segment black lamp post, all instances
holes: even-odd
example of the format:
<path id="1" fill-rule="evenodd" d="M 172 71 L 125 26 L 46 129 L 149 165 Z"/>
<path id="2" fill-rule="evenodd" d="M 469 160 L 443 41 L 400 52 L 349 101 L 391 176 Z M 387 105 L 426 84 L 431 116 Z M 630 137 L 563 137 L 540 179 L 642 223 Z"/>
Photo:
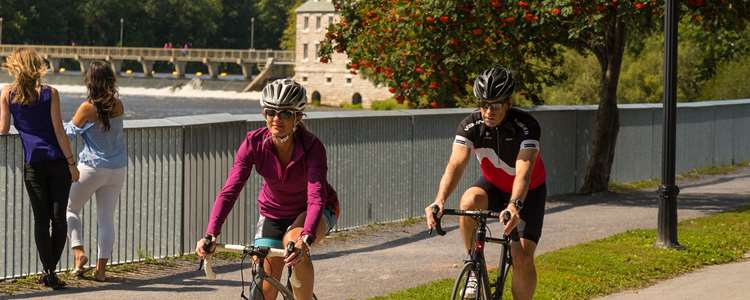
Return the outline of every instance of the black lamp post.
<path id="1" fill-rule="evenodd" d="M 657 246 L 672 248 L 680 248 L 677 238 L 677 197 L 679 190 L 675 183 L 676 127 L 676 86 L 677 64 L 677 27 L 678 23 L 677 0 L 666 0 L 665 17 L 664 21 L 665 35 L 664 86 L 664 93 L 663 108 L 664 112 L 663 129 L 662 174 L 662 182 L 659 188 L 658 227 L 658 235 Z"/>

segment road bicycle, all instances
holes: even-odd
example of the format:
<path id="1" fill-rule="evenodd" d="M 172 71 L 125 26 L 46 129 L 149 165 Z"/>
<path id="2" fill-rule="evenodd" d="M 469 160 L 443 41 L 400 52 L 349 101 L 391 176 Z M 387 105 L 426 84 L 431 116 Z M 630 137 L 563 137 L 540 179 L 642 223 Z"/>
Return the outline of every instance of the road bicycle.
<path id="1" fill-rule="evenodd" d="M 450 299 L 465 299 L 498 300 L 502 299 L 504 284 L 509 274 L 512 261 L 510 246 L 510 237 L 504 234 L 502 238 L 495 238 L 487 235 L 487 219 L 501 219 L 501 213 L 488 210 L 466 210 L 444 209 L 442 215 L 439 215 L 439 208 L 433 205 L 432 214 L 436 221 L 435 230 L 439 235 L 445 235 L 446 233 L 441 226 L 441 220 L 444 215 L 468 216 L 477 221 L 478 226 L 475 232 L 474 245 L 461 271 L 456 279 Z M 497 277 L 494 282 L 490 281 L 489 275 L 487 271 L 485 258 L 484 254 L 486 242 L 500 244 L 500 258 Z M 466 295 L 470 277 L 474 277 L 477 281 L 476 291 L 476 295 Z M 507 210 L 502 215 L 503 223 L 507 223 L 510 218 L 510 214 Z"/>
<path id="2" fill-rule="evenodd" d="M 251 300 L 265 300 L 262 290 L 263 282 L 267 281 L 278 291 L 283 300 L 294 300 L 292 286 L 296 287 L 300 287 L 301 283 L 296 277 L 292 267 L 287 267 L 287 279 L 285 285 L 278 281 L 265 271 L 263 262 L 266 258 L 279 257 L 286 257 L 287 253 L 294 251 L 294 242 L 289 242 L 286 250 L 273 248 L 250 245 L 239 245 L 212 243 L 206 244 L 208 249 L 215 246 L 214 253 L 219 252 L 231 252 L 243 254 L 240 268 L 242 290 L 240 296 L 242 299 Z M 199 268 L 204 270 L 207 278 L 212 279 L 217 277 L 213 270 L 212 255 L 208 255 L 201 260 Z M 249 285 L 249 293 L 247 297 L 245 294 L 245 281 L 243 269 L 244 261 L 248 256 L 252 258 L 250 261 L 250 266 L 252 282 Z M 317 296 L 313 295 L 313 299 L 317 300 Z"/>

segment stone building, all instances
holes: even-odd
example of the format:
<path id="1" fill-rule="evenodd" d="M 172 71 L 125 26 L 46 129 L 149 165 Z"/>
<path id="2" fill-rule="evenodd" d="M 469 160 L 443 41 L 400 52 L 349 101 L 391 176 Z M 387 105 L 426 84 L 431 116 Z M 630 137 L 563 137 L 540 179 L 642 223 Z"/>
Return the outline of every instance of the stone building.
<path id="1" fill-rule="evenodd" d="M 353 104 L 360 103 L 365 107 L 370 107 L 372 101 L 387 99 L 392 96 L 385 87 L 377 87 L 369 81 L 351 73 L 345 66 L 350 61 L 344 53 L 334 53 L 330 62 L 323 64 L 317 54 L 320 43 L 325 37 L 326 30 L 329 25 L 338 22 L 339 18 L 330 0 L 310 0 L 300 6 L 296 12 L 296 55 L 294 71 L 295 71 L 294 79 L 304 85 L 308 92 L 311 100 L 319 97 L 321 104 L 337 106 L 344 102 Z"/>

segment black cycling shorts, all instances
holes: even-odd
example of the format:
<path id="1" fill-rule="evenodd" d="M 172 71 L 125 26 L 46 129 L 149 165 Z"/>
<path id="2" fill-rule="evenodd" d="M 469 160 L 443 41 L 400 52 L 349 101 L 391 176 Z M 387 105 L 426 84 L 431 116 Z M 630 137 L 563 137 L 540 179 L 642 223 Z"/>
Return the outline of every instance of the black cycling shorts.
<path id="1" fill-rule="evenodd" d="M 273 219 L 260 215 L 256 228 L 254 242 L 254 246 L 260 246 L 274 248 L 284 249 L 282 242 L 284 236 L 289 229 L 290 226 L 294 223 L 295 219 Z M 337 217 L 334 212 L 334 211 L 329 208 L 323 208 L 321 222 L 325 221 L 329 232 L 337 225 Z"/>
<path id="2" fill-rule="evenodd" d="M 546 184 L 541 185 L 528 191 L 524 204 L 524 208 L 520 212 L 520 217 L 522 220 L 511 235 L 512 240 L 517 241 L 522 238 L 538 243 L 541 236 L 543 223 L 546 200 Z M 502 191 L 493 185 L 482 176 L 471 186 L 483 189 L 488 194 L 488 209 L 494 211 L 502 211 L 507 207 L 511 194 Z"/>

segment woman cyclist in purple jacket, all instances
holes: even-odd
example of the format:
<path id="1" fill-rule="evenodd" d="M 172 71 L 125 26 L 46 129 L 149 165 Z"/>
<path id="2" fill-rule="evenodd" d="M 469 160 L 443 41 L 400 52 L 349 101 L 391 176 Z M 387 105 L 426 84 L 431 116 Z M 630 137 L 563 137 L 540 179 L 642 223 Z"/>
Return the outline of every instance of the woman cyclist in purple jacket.
<path id="1" fill-rule="evenodd" d="M 196 251 L 201 258 L 208 254 L 204 249 L 204 245 L 218 236 L 222 226 L 252 171 L 253 165 L 264 180 L 258 198 L 258 205 L 260 215 L 256 230 L 254 245 L 281 248 L 290 241 L 295 241 L 295 251 L 286 258 L 270 258 L 265 261 L 264 269 L 269 270 L 274 278 L 280 279 L 284 263 L 295 268 L 295 274 L 302 283 L 301 287 L 293 289 L 297 299 L 312 299 L 314 280 L 313 268 L 309 253 L 309 247 L 330 231 L 337 222 L 339 209 L 338 200 L 335 192 L 326 180 L 327 168 L 326 152 L 322 143 L 302 125 L 303 111 L 306 104 L 306 91 L 300 84 L 290 79 L 279 79 L 267 85 L 263 90 L 261 101 L 262 112 L 266 121 L 266 126 L 249 132 L 237 151 L 232 169 L 224 186 L 217 196 L 210 216 L 205 238 L 198 241 Z M 275 299 L 277 291 L 265 281 L 263 288 L 265 299 Z"/>

